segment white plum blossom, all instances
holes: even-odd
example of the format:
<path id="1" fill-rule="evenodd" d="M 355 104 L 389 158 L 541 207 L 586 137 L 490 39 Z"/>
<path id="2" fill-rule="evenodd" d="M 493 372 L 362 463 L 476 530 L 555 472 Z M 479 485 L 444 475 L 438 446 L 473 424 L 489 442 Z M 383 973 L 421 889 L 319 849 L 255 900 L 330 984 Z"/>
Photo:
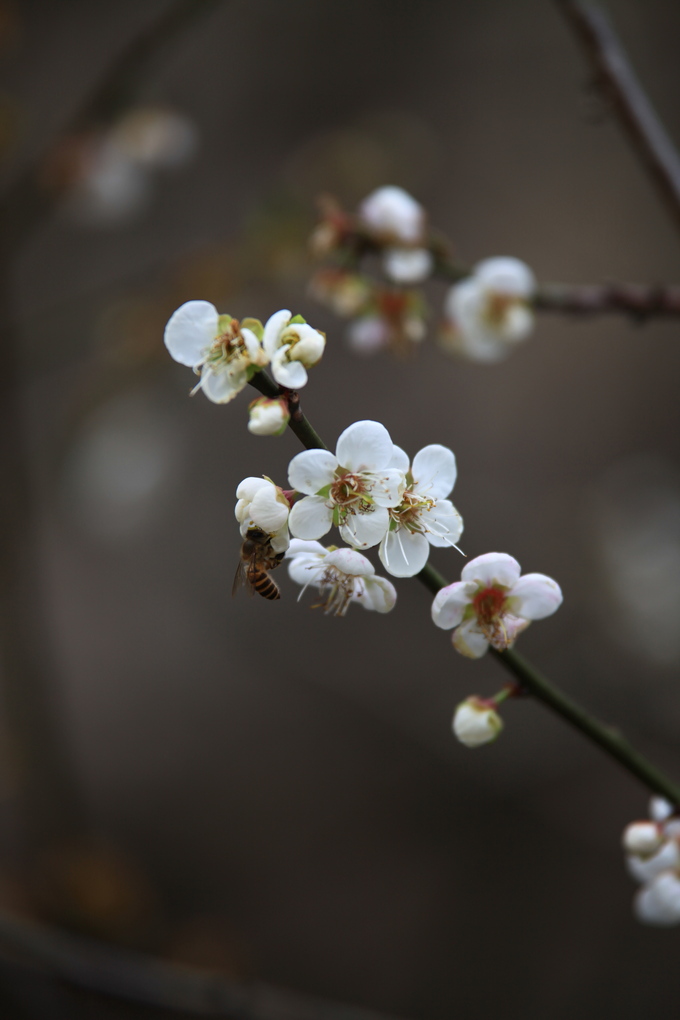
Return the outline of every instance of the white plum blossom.
<path id="1" fill-rule="evenodd" d="M 303 593 L 307 586 L 311 585 L 319 589 L 323 599 L 320 605 L 326 614 L 344 616 L 351 602 L 357 602 L 367 609 L 383 613 L 389 612 L 395 605 L 397 595 L 393 585 L 386 579 L 375 575 L 375 569 L 369 560 L 357 551 L 347 548 L 325 547 L 318 542 L 292 539 L 285 557 L 290 560 L 289 573 L 292 579 L 303 586 Z"/>
<path id="2" fill-rule="evenodd" d="M 472 275 L 451 287 L 445 302 L 445 314 L 449 326 L 443 337 L 443 342 L 454 351 L 476 361 L 487 362 L 498 361 L 507 355 L 513 346 L 527 337 L 533 329 L 534 316 L 529 304 L 536 287 L 534 275 L 526 264 L 514 257 L 494 257 L 482 261 L 475 266 Z"/>
<path id="3" fill-rule="evenodd" d="M 543 619 L 556 611 L 563 599 L 559 584 L 546 575 L 535 573 L 520 577 L 521 567 L 513 557 L 503 553 L 487 553 L 472 560 L 462 569 L 461 580 L 441 589 L 435 597 L 432 608 L 432 617 L 435 624 L 443 629 L 455 628 L 452 637 L 454 648 L 466 657 L 479 658 L 488 650 L 490 644 L 499 651 L 511 647 L 518 635 L 534 620 Z"/>
<path id="4" fill-rule="evenodd" d="M 311 327 L 299 316 L 292 317 L 289 310 L 283 309 L 273 314 L 267 321 L 264 327 L 263 340 L 264 351 L 271 362 L 271 370 L 275 380 L 281 386 L 296 390 L 302 388 L 308 381 L 307 369 L 314 366 L 322 357 L 326 343 L 325 334 Z"/>
<path id="5" fill-rule="evenodd" d="M 268 478 L 251 476 L 241 481 L 236 491 L 237 501 L 235 515 L 240 527 L 240 532 L 244 539 L 249 528 L 258 528 L 270 535 L 272 550 L 276 553 L 285 552 L 289 545 L 288 524 L 290 505 L 282 490 Z"/>
<path id="6" fill-rule="evenodd" d="M 253 401 L 249 406 L 249 417 L 248 428 L 251 433 L 257 435 L 279 435 L 284 432 L 290 419 L 290 414 L 287 401 L 283 398 L 271 399 L 262 397 Z"/>
<path id="7" fill-rule="evenodd" d="M 423 248 L 410 248 L 390 247 L 385 250 L 383 257 L 383 267 L 386 275 L 395 283 L 405 285 L 420 283 L 427 279 L 431 274 L 434 264 L 434 260 L 430 250 Z"/>
<path id="8" fill-rule="evenodd" d="M 244 388 L 254 373 L 267 364 L 268 358 L 256 333 L 262 327 L 257 320 L 246 320 L 242 323 L 228 315 L 220 315 L 214 305 L 204 300 L 192 300 L 183 304 L 175 311 L 166 325 L 164 339 L 171 356 L 179 363 L 191 367 L 201 376 L 197 389 L 201 388 L 209 399 L 217 403 L 228 403 Z"/>
<path id="9" fill-rule="evenodd" d="M 660 926 L 680 925 L 680 817 L 669 802 L 659 797 L 653 797 L 650 806 L 651 820 L 634 822 L 626 828 L 623 838 L 624 848 L 627 852 L 626 863 L 629 874 L 642 885 L 634 900 L 634 913 L 640 922 Z"/>
<path id="10" fill-rule="evenodd" d="M 384 186 L 377 189 L 364 199 L 359 208 L 359 218 L 371 231 L 387 239 L 412 244 L 419 242 L 423 236 L 425 228 L 425 211 L 417 201 L 403 189 L 397 186 Z"/>
<path id="11" fill-rule="evenodd" d="M 403 471 L 391 464 L 394 447 L 388 431 L 382 424 L 372 421 L 358 421 L 346 428 L 338 439 L 335 456 L 328 450 L 313 449 L 300 452 L 289 464 L 289 485 L 305 496 L 291 508 L 290 529 L 295 537 L 306 540 L 316 540 L 326 534 L 333 525 L 338 526 L 344 542 L 357 548 L 366 548 L 379 544 L 390 525 L 389 508 L 400 505 L 406 482 Z"/>
<path id="12" fill-rule="evenodd" d="M 384 566 L 394 577 L 413 577 L 424 567 L 429 555 L 430 545 L 441 547 L 455 547 L 463 529 L 462 517 L 447 498 L 456 482 L 456 458 L 451 450 L 438 444 L 432 444 L 422 449 L 415 457 L 411 466 L 407 454 L 395 445 L 390 467 L 399 469 L 407 480 L 400 504 L 389 509 L 390 525 L 380 545 L 379 556 Z"/>
<path id="13" fill-rule="evenodd" d="M 497 711 L 494 702 L 473 696 L 459 704 L 455 712 L 452 725 L 452 729 L 458 740 L 466 746 L 473 748 L 492 742 L 497 738 L 503 727 L 503 722 Z"/>

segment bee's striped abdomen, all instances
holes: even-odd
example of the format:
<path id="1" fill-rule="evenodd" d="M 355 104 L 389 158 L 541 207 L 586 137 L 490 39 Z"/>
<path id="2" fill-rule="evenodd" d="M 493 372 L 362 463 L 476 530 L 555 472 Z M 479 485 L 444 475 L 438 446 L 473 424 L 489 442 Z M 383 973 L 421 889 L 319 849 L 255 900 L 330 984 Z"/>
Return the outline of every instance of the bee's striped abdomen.
<path id="1" fill-rule="evenodd" d="M 254 590 L 263 597 L 269 600 L 275 600 L 280 598 L 280 591 L 278 585 L 274 582 L 266 571 L 256 570 L 250 570 L 248 573 L 248 578 Z"/>

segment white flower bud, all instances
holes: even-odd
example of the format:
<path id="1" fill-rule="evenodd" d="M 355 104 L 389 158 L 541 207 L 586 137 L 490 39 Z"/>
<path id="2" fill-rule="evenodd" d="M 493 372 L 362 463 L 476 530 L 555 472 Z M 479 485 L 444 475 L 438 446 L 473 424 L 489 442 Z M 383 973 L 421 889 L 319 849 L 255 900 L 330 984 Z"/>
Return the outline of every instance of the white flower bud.
<path id="1" fill-rule="evenodd" d="M 283 398 L 271 399 L 262 397 L 252 402 L 249 407 L 249 417 L 248 428 L 250 432 L 256 435 L 281 435 L 285 430 L 290 418 L 287 402 Z"/>
<path id="2" fill-rule="evenodd" d="M 660 828 L 655 822 L 636 822 L 627 826 L 623 835 L 623 847 L 628 853 L 643 857 L 649 857 L 659 849 L 663 840 L 663 836 Z"/>
<path id="3" fill-rule="evenodd" d="M 383 267 L 386 274 L 392 281 L 398 284 L 414 284 L 422 282 L 430 276 L 434 262 L 432 255 L 426 248 L 404 248 L 392 247 L 385 250 L 383 263 Z"/>
<path id="4" fill-rule="evenodd" d="M 401 188 L 396 186 L 384 186 L 371 193 L 359 206 L 359 216 L 367 226 L 377 233 L 384 234 L 406 243 L 414 243 L 420 240 L 424 231 L 425 217 L 423 208 L 414 198 Z"/>
<path id="5" fill-rule="evenodd" d="M 453 731 L 458 740 L 466 746 L 473 748 L 490 742 L 496 739 L 503 727 L 503 721 L 488 701 L 472 696 L 467 699 L 457 707 L 452 724 Z"/>

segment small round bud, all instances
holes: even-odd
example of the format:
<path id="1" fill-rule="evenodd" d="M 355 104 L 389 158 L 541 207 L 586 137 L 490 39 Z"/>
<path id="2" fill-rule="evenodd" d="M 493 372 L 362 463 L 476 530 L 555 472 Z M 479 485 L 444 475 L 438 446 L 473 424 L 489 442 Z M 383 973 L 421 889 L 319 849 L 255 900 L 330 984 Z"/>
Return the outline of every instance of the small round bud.
<path id="1" fill-rule="evenodd" d="M 654 854 L 660 847 L 663 840 L 663 836 L 660 827 L 654 822 L 636 822 L 627 826 L 623 835 L 623 847 L 629 853 L 642 857 L 648 857 Z"/>
<path id="2" fill-rule="evenodd" d="M 490 742 L 496 739 L 503 727 L 503 722 L 493 706 L 492 702 L 473 696 L 467 699 L 457 707 L 453 720 L 452 729 L 458 740 L 466 746 L 474 748 Z"/>
<path id="3" fill-rule="evenodd" d="M 290 418 L 287 402 L 283 398 L 271 399 L 262 397 L 252 402 L 249 406 L 249 417 L 248 428 L 250 432 L 256 435 L 281 435 L 285 430 Z"/>

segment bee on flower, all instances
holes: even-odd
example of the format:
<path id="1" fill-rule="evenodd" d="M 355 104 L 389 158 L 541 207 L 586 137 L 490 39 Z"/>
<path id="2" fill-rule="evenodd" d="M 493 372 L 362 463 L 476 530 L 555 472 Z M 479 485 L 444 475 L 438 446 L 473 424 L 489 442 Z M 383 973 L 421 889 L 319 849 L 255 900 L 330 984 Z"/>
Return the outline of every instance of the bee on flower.
<path id="1" fill-rule="evenodd" d="M 270 478 L 251 476 L 241 481 L 236 491 L 237 501 L 235 509 L 235 515 L 240 527 L 241 536 L 245 539 L 249 530 L 257 528 L 268 535 L 272 550 L 276 554 L 285 552 L 289 545 L 288 523 L 290 510 L 290 504 L 282 489 L 274 484 Z"/>

